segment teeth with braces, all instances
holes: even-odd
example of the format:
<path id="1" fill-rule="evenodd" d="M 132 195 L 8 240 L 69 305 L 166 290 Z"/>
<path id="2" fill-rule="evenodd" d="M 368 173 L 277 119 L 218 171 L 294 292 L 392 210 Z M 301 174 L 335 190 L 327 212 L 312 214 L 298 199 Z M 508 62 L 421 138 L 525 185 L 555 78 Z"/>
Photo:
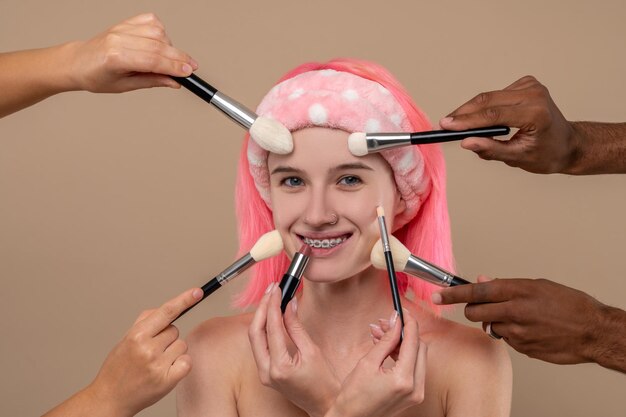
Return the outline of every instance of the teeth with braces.
<path id="1" fill-rule="evenodd" d="M 315 239 L 305 238 L 302 240 L 308 245 L 315 248 L 332 248 L 337 246 L 342 243 L 347 239 L 346 237 L 330 239 L 321 239 L 323 240 Z"/>

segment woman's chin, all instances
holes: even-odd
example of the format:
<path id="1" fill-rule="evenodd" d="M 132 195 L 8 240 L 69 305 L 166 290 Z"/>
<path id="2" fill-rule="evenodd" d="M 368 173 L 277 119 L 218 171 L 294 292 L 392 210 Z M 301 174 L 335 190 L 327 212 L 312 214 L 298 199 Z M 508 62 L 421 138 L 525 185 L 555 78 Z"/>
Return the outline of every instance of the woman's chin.
<path id="1" fill-rule="evenodd" d="M 345 264 L 338 266 L 335 261 L 326 263 L 317 259 L 311 259 L 311 260 L 304 274 L 304 276 L 308 281 L 316 283 L 337 283 L 351 278 L 367 269 L 370 265 L 368 264 L 349 267 L 351 266 Z"/>

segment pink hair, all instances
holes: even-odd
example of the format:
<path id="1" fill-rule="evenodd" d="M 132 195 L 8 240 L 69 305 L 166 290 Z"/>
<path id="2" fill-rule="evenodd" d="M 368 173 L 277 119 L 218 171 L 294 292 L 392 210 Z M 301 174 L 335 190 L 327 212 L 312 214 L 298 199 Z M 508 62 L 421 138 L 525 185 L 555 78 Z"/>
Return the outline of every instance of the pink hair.
<path id="1" fill-rule="evenodd" d="M 412 253 L 449 271 L 454 271 L 449 217 L 447 207 L 445 162 L 439 145 L 423 145 L 414 151 L 420 153 L 424 163 L 425 177 L 431 180 L 430 192 L 426 196 L 418 213 L 409 223 L 393 233 Z M 249 170 L 247 151 L 249 135 L 246 135 L 240 155 L 236 186 L 236 212 L 239 228 L 240 255 L 246 252 L 254 245 L 261 235 L 274 229 L 272 213 L 263 200 L 257 190 Z M 305 72 L 328 69 L 347 72 L 378 83 L 387 88 L 403 108 L 414 131 L 432 130 L 431 124 L 423 112 L 415 105 L 407 92 L 386 69 L 375 63 L 352 59 L 336 59 L 325 63 L 306 63 L 289 72 L 279 80 L 279 83 Z M 275 257 L 261 262 L 253 268 L 251 278 L 247 286 L 236 298 L 235 304 L 240 307 L 246 307 L 259 302 L 267 286 L 272 282 L 278 282 L 289 265 L 289 259 L 282 253 Z M 422 300 L 436 312 L 440 312 L 440 307 L 433 305 L 430 300 L 430 296 L 437 287 L 422 280 L 398 272 L 398 285 L 403 295 L 408 291 L 414 294 L 417 300 Z"/>

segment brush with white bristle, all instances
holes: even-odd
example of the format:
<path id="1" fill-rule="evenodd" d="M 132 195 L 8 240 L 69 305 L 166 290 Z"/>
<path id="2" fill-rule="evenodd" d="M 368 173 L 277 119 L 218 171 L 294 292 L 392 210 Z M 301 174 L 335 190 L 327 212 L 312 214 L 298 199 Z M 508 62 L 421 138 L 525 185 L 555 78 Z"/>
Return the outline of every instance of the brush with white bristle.
<path id="1" fill-rule="evenodd" d="M 410 133 L 371 133 L 355 132 L 350 135 L 348 141 L 349 151 L 356 156 L 362 156 L 387 149 L 413 145 L 439 143 L 465 139 L 471 137 L 490 137 L 509 134 L 510 130 L 507 126 L 493 126 L 489 127 L 461 130 L 463 131 L 438 130 Z"/>
<path id="2" fill-rule="evenodd" d="M 290 131 L 278 121 L 260 116 L 250 110 L 233 99 L 222 93 L 199 77 L 195 73 L 187 77 L 171 77 L 180 84 L 210 104 L 216 107 L 226 115 L 245 129 L 249 131 L 252 138 L 264 149 L 277 154 L 287 154 L 293 151 L 293 140 Z"/>
<path id="3" fill-rule="evenodd" d="M 415 256 L 396 238 L 390 234 L 389 239 L 395 269 L 417 277 L 439 286 L 446 287 L 471 283 L 459 277 Z M 387 268 L 382 242 L 378 240 L 372 249 L 370 259 L 374 267 L 383 270 Z"/>
<path id="4" fill-rule="evenodd" d="M 218 289 L 256 263 L 265 259 L 275 256 L 281 252 L 283 248 L 283 241 L 278 231 L 274 230 L 261 236 L 249 252 L 240 258 L 211 280 L 201 287 L 203 293 L 203 297 L 198 303 L 182 312 L 176 319 L 180 317 L 196 305 Z"/>

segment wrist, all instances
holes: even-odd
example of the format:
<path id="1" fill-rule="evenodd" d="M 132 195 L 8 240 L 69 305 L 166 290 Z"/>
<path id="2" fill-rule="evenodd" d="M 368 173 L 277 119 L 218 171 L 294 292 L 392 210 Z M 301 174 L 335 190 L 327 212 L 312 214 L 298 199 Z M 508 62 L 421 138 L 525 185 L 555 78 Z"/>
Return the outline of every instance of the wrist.
<path id="1" fill-rule="evenodd" d="M 563 166 L 560 173 L 574 175 L 580 175 L 584 173 L 583 161 L 583 157 L 585 153 L 584 148 L 586 143 L 585 132 L 581 127 L 578 122 L 572 122 L 566 121 L 569 128 L 569 134 L 567 139 L 568 149 Z"/>
<path id="2" fill-rule="evenodd" d="M 617 308 L 600 304 L 598 311 L 597 323 L 594 334 L 585 353 L 588 360 L 607 368 L 626 372 L 626 334 L 623 332 L 626 327 L 626 312 Z"/>
<path id="3" fill-rule="evenodd" d="M 128 410 L 123 404 L 119 403 L 120 398 L 109 390 L 101 386 L 96 380 L 81 391 L 81 394 L 85 396 L 87 402 L 90 406 L 91 411 L 93 412 L 92 416 L 102 416 L 129 417 L 133 417 L 134 413 Z"/>

